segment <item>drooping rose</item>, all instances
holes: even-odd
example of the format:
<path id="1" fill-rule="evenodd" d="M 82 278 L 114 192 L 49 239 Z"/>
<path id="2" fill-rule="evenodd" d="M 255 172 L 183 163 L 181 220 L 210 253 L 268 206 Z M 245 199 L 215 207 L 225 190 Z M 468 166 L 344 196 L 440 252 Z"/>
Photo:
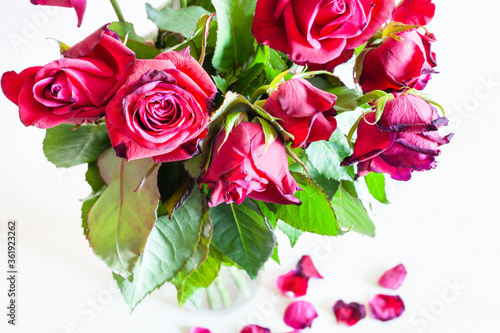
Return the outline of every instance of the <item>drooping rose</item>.
<path id="1" fill-rule="evenodd" d="M 86 7 L 86 0 L 31 0 L 31 3 L 35 5 L 41 5 L 54 6 L 74 8 L 76 12 L 78 19 L 78 27 L 80 27 L 82 22 Z"/>
<path id="2" fill-rule="evenodd" d="M 382 275 L 378 281 L 381 286 L 387 288 L 395 290 L 399 288 L 402 284 L 406 276 L 407 272 L 404 265 L 400 264 L 387 271 Z"/>
<path id="3" fill-rule="evenodd" d="M 196 60 L 189 55 L 189 48 L 181 51 L 163 53 L 151 60 L 137 60 L 132 73 L 127 81 L 110 102 L 106 110 L 106 123 L 112 144 L 118 156 L 130 160 L 152 157 L 155 162 L 168 162 L 188 159 L 199 152 L 197 145 L 199 141 L 206 136 L 206 129 L 213 104 L 213 99 L 216 93 L 216 88 L 209 76 Z"/>
<path id="4" fill-rule="evenodd" d="M 348 326 L 352 326 L 354 325 L 366 317 L 366 310 L 364 305 L 354 302 L 346 303 L 342 300 L 338 300 L 333 307 L 333 311 L 338 323 L 343 323 Z"/>
<path id="5" fill-rule="evenodd" d="M 335 117 L 336 113 L 333 107 L 338 97 L 315 87 L 305 79 L 298 78 L 286 81 L 278 86 L 278 87 L 269 97 L 266 101 L 263 107 L 268 113 L 275 117 L 279 118 L 278 122 L 285 130 L 293 135 L 293 148 L 306 145 L 311 142 L 329 139 L 336 128 L 337 124 Z"/>
<path id="6" fill-rule="evenodd" d="M 397 318 L 402 315 L 405 309 L 405 306 L 400 296 L 385 295 L 381 294 L 376 294 L 369 302 L 372 317 L 381 321 L 388 321 Z"/>
<path id="7" fill-rule="evenodd" d="M 286 309 L 284 315 L 284 320 L 285 324 L 292 328 L 299 329 L 303 329 L 312 326 L 313 320 L 318 317 L 318 315 L 314 307 L 310 302 L 304 301 L 297 301 L 290 304 Z"/>
<path id="8" fill-rule="evenodd" d="M 262 201 L 283 204 L 301 204 L 300 200 L 292 195 L 300 188 L 289 172 L 287 158 L 284 145 L 280 138 L 276 138 L 266 149 L 264 132 L 260 123 L 242 122 L 232 129 L 224 143 L 225 131 L 220 132 L 215 136 L 212 147 L 212 153 L 210 165 L 200 180 L 200 183 L 207 183 L 209 188 L 214 188 L 209 205 L 213 207 L 223 202 L 240 204 L 247 197 Z"/>
<path id="9" fill-rule="evenodd" d="M 282 275 L 277 278 L 277 284 L 278 288 L 284 296 L 291 297 L 297 297 L 305 295 L 307 291 L 308 287 L 308 280 L 311 278 L 317 278 L 321 279 L 323 278 L 316 269 L 310 257 L 305 254 L 300 260 L 297 265 L 296 269 L 291 271 L 286 274 Z"/>
<path id="10" fill-rule="evenodd" d="M 258 0 L 252 30 L 257 41 L 279 51 L 286 53 L 292 61 L 299 63 L 324 64 L 338 58 L 344 50 L 351 50 L 365 43 L 390 17 L 395 6 L 394 0 L 312 0 L 308 1 L 300 0 Z"/>
<path id="11" fill-rule="evenodd" d="M 358 82 L 361 86 L 364 92 L 375 90 L 383 90 L 389 92 L 397 91 L 407 87 L 414 88 L 418 90 L 424 89 L 431 77 L 432 74 L 437 72 L 433 69 L 437 66 L 435 53 L 431 51 L 431 43 L 435 41 L 434 35 L 427 33 L 422 35 L 416 28 L 395 34 L 400 40 L 388 36 L 381 45 L 374 48 L 368 48 L 364 58 L 360 57 L 357 59 L 363 59 L 362 68 L 358 75 Z"/>
<path id="12" fill-rule="evenodd" d="M 105 114 L 106 105 L 130 74 L 135 60 L 135 54 L 129 49 L 123 45 L 118 35 L 104 26 L 76 45 L 63 52 L 64 57 L 41 67 L 32 67 L 24 70 L 18 74 L 13 71 L 7 72 L 2 75 L 1 86 L 6 97 L 18 106 L 20 119 L 25 126 L 35 126 L 41 128 L 48 128 L 56 126 L 62 123 L 79 124 L 96 120 Z"/>
<path id="13" fill-rule="evenodd" d="M 439 146 L 449 143 L 453 133 L 443 137 L 437 132 L 439 128 L 448 124 L 447 118 L 439 116 L 435 107 L 417 96 L 408 93 L 404 93 L 391 100 L 387 101 L 381 118 L 376 125 L 371 125 L 375 120 L 375 112 L 366 115 L 365 119 L 360 121 L 357 131 L 357 137 L 354 147 L 353 155 L 346 158 L 340 165 L 345 166 L 357 164 L 357 176 L 364 176 L 371 171 L 390 174 L 393 179 L 400 180 L 410 180 L 412 171 L 421 171 L 435 168 L 436 164 L 435 157 L 440 154 Z"/>
<path id="14" fill-rule="evenodd" d="M 256 325 L 247 325 L 239 332 L 242 333 L 269 333 L 271 332 L 270 329 L 266 328 Z"/>

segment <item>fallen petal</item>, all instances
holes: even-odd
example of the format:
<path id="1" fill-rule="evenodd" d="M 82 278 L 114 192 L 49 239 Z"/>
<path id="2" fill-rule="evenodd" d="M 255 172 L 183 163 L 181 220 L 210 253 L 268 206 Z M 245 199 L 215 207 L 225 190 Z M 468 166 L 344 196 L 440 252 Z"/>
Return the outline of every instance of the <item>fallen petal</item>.
<path id="1" fill-rule="evenodd" d="M 239 332 L 242 333 L 270 333 L 270 329 L 261 327 L 262 326 L 254 325 L 247 325 Z"/>
<path id="2" fill-rule="evenodd" d="M 319 273 L 315 267 L 310 256 L 306 255 L 304 255 L 300 260 L 297 265 L 297 270 L 300 274 L 301 275 L 306 278 L 312 278 L 312 277 L 316 278 L 323 279 L 323 278 Z"/>
<path id="3" fill-rule="evenodd" d="M 400 297 L 396 296 L 377 294 L 369 302 L 370 309 L 373 318 L 383 321 L 386 321 L 394 319 L 402 315 L 405 309 L 404 303 Z"/>
<path id="4" fill-rule="evenodd" d="M 194 327 L 190 329 L 190 333 L 211 333 L 211 331 L 205 328 L 199 327 Z"/>
<path id="5" fill-rule="evenodd" d="M 299 275 L 297 271 L 291 271 L 286 274 L 282 275 L 278 277 L 276 282 L 279 289 L 283 295 L 291 298 L 296 297 L 302 296 L 306 294 L 308 286 L 308 279 Z"/>
<path id="6" fill-rule="evenodd" d="M 310 302 L 304 301 L 297 301 L 290 304 L 286 309 L 284 315 L 284 320 L 285 324 L 293 328 L 298 329 L 303 329 L 307 327 L 311 327 L 313 320 L 318 317 L 314 307 Z"/>
<path id="7" fill-rule="evenodd" d="M 399 288 L 402 284 L 406 276 L 407 272 L 403 264 L 399 264 L 386 272 L 381 276 L 378 282 L 383 287 L 395 290 Z"/>
<path id="8" fill-rule="evenodd" d="M 366 310 L 364 305 L 354 302 L 346 303 L 342 300 L 340 300 L 335 303 L 333 307 L 333 311 L 336 317 L 338 323 L 343 323 L 348 326 L 352 326 L 356 324 L 360 320 L 366 317 Z"/>

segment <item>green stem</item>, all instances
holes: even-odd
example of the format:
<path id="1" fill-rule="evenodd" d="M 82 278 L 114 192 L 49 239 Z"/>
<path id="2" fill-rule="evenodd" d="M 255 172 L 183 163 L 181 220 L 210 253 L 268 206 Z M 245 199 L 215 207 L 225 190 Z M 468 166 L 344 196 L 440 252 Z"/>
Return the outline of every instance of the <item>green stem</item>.
<path id="1" fill-rule="evenodd" d="M 251 297 L 251 293 L 247 283 L 244 278 L 243 279 L 242 272 L 234 266 L 230 266 L 232 267 L 229 267 L 229 272 L 231 276 L 235 282 L 238 288 L 241 292 L 243 296 L 245 299 L 249 299 Z"/>
<path id="2" fill-rule="evenodd" d="M 110 0 L 111 3 L 116 14 L 118 18 L 119 22 L 126 22 L 122 13 L 119 5 L 117 1 L 118 0 Z"/>
<path id="3" fill-rule="evenodd" d="M 219 292 L 219 294 L 221 298 L 222 304 L 224 309 L 226 309 L 231 305 L 231 301 L 228 290 L 227 289 L 219 277 L 215 279 L 215 284 Z"/>
<path id="4" fill-rule="evenodd" d="M 206 289 L 207 297 L 210 309 L 214 310 L 216 306 L 217 290 L 216 292 L 215 286 L 211 285 Z"/>
<path id="5" fill-rule="evenodd" d="M 187 6 L 187 0 L 181 0 L 181 8 L 186 8 Z"/>

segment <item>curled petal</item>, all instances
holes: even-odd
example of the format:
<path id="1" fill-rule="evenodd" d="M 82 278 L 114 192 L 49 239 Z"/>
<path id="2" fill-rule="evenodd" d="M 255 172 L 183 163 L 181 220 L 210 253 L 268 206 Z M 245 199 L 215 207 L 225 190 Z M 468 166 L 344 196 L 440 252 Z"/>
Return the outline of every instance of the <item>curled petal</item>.
<path id="1" fill-rule="evenodd" d="M 256 325 L 247 325 L 249 326 L 245 326 L 240 332 L 241 333 L 270 333 L 270 329 L 266 328 Z"/>
<path id="2" fill-rule="evenodd" d="M 286 309 L 284 315 L 284 320 L 285 324 L 293 328 L 298 329 L 303 329 L 311 326 L 314 319 L 318 317 L 318 315 L 314 307 L 310 302 L 304 301 L 297 301 L 290 304 Z"/>
<path id="3" fill-rule="evenodd" d="M 407 272 L 403 264 L 400 264 L 385 272 L 380 278 L 378 282 L 383 287 L 395 290 L 399 288 L 402 284 L 406 276 Z"/>
<path id="4" fill-rule="evenodd" d="M 370 310 L 371 310 L 372 317 L 381 321 L 388 321 L 397 318 L 402 315 L 405 309 L 404 304 L 402 300 L 399 296 L 393 296 L 389 295 L 377 294 L 369 301 Z"/>
<path id="5" fill-rule="evenodd" d="M 429 24 L 433 17 L 435 13 L 435 4 L 432 3 L 432 0 L 403 0 L 397 7 L 392 17 L 392 21 L 403 23 L 409 25 L 425 25 Z"/>
<path id="6" fill-rule="evenodd" d="M 291 297 L 297 297 L 305 295 L 307 291 L 308 285 L 308 278 L 302 277 L 304 276 L 299 275 L 297 271 L 290 271 L 289 273 L 282 275 L 277 278 L 277 285 L 279 289 L 284 296 Z"/>
<path id="7" fill-rule="evenodd" d="M 310 256 L 306 255 L 304 255 L 300 260 L 297 265 L 297 270 L 300 274 L 301 275 L 306 278 L 317 278 L 321 279 L 323 278 L 319 273 L 315 267 Z"/>
<path id="8" fill-rule="evenodd" d="M 333 307 L 333 311 L 338 323 L 343 323 L 348 326 L 352 326 L 362 319 L 366 318 L 366 310 L 364 305 L 354 302 L 346 303 L 342 300 L 338 300 Z"/>

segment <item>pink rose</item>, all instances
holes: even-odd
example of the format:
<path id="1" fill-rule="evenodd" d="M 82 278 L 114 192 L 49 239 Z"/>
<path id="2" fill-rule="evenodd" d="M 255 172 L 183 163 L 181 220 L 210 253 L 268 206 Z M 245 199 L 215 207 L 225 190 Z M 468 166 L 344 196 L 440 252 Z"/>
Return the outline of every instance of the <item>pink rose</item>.
<path id="1" fill-rule="evenodd" d="M 278 86 L 278 87 L 269 97 L 266 101 L 263 107 L 268 113 L 275 117 L 279 118 L 278 123 L 288 132 L 294 136 L 292 147 L 306 146 L 309 143 L 322 140 L 329 140 L 337 125 L 335 117 L 336 113 L 333 107 L 338 97 L 315 87 L 306 80 L 300 78 L 286 81 Z"/>
<path id="2" fill-rule="evenodd" d="M 394 0 L 312 0 L 308 1 L 300 0 L 258 0 L 252 30 L 257 41 L 279 51 L 286 53 L 292 61 L 300 63 L 324 64 L 333 60 L 340 56 L 344 50 L 351 50 L 365 43 L 390 17 L 395 6 Z"/>
<path id="3" fill-rule="evenodd" d="M 409 180 L 413 171 L 429 170 L 436 166 L 435 157 L 441 153 L 438 147 L 449 142 L 453 134 L 449 134 L 443 138 L 438 132 L 439 128 L 448 124 L 448 120 L 444 117 L 440 117 L 434 107 L 429 103 L 416 96 L 407 93 L 400 95 L 386 103 L 382 117 L 375 125 L 371 125 L 375 120 L 375 112 L 366 115 L 365 120 L 361 120 L 358 126 L 357 135 L 353 155 L 346 158 L 340 165 L 345 166 L 357 164 L 357 176 L 364 176 L 371 171 L 390 174 L 393 179 L 400 180 Z"/>
<path id="4" fill-rule="evenodd" d="M 50 128 L 63 123 L 80 124 L 94 121 L 104 115 L 106 106 L 110 99 L 127 78 L 131 71 L 136 55 L 129 49 L 123 45 L 118 35 L 104 26 L 82 41 L 62 53 L 63 57 L 44 66 L 32 67 L 24 70 L 18 74 L 13 71 L 7 72 L 2 75 L 1 85 L 3 92 L 9 100 L 18 105 L 20 118 L 25 126 L 32 125 L 41 128 Z"/>
<path id="5" fill-rule="evenodd" d="M 199 152 L 197 145 L 200 140 L 206 136 L 206 127 L 208 123 L 216 92 L 216 88 L 210 77 L 196 60 L 190 56 L 188 48 L 177 52 L 168 52 L 158 55 L 155 59 L 137 60 L 134 66 L 133 71 L 126 83 L 119 90 L 110 102 L 106 111 L 106 123 L 111 142 L 118 156 L 130 160 L 152 157 L 155 162 L 168 162 L 188 159 Z"/>
<path id="6" fill-rule="evenodd" d="M 82 22 L 86 7 L 86 0 L 31 0 L 31 3 L 35 5 L 41 5 L 54 6 L 74 8 L 77 14 L 78 20 L 78 27 L 80 27 Z"/>
<path id="7" fill-rule="evenodd" d="M 233 128 L 224 143 L 226 132 L 222 131 L 215 136 L 212 146 L 212 153 L 210 165 L 200 180 L 200 183 L 207 183 L 209 188 L 214 188 L 209 204 L 212 208 L 223 202 L 240 204 L 247 197 L 262 201 L 280 204 L 301 204 L 300 200 L 292 196 L 299 188 L 288 169 L 288 163 L 284 145 L 280 138 L 276 138 L 266 149 L 264 132 L 260 123 L 242 122 Z"/>

